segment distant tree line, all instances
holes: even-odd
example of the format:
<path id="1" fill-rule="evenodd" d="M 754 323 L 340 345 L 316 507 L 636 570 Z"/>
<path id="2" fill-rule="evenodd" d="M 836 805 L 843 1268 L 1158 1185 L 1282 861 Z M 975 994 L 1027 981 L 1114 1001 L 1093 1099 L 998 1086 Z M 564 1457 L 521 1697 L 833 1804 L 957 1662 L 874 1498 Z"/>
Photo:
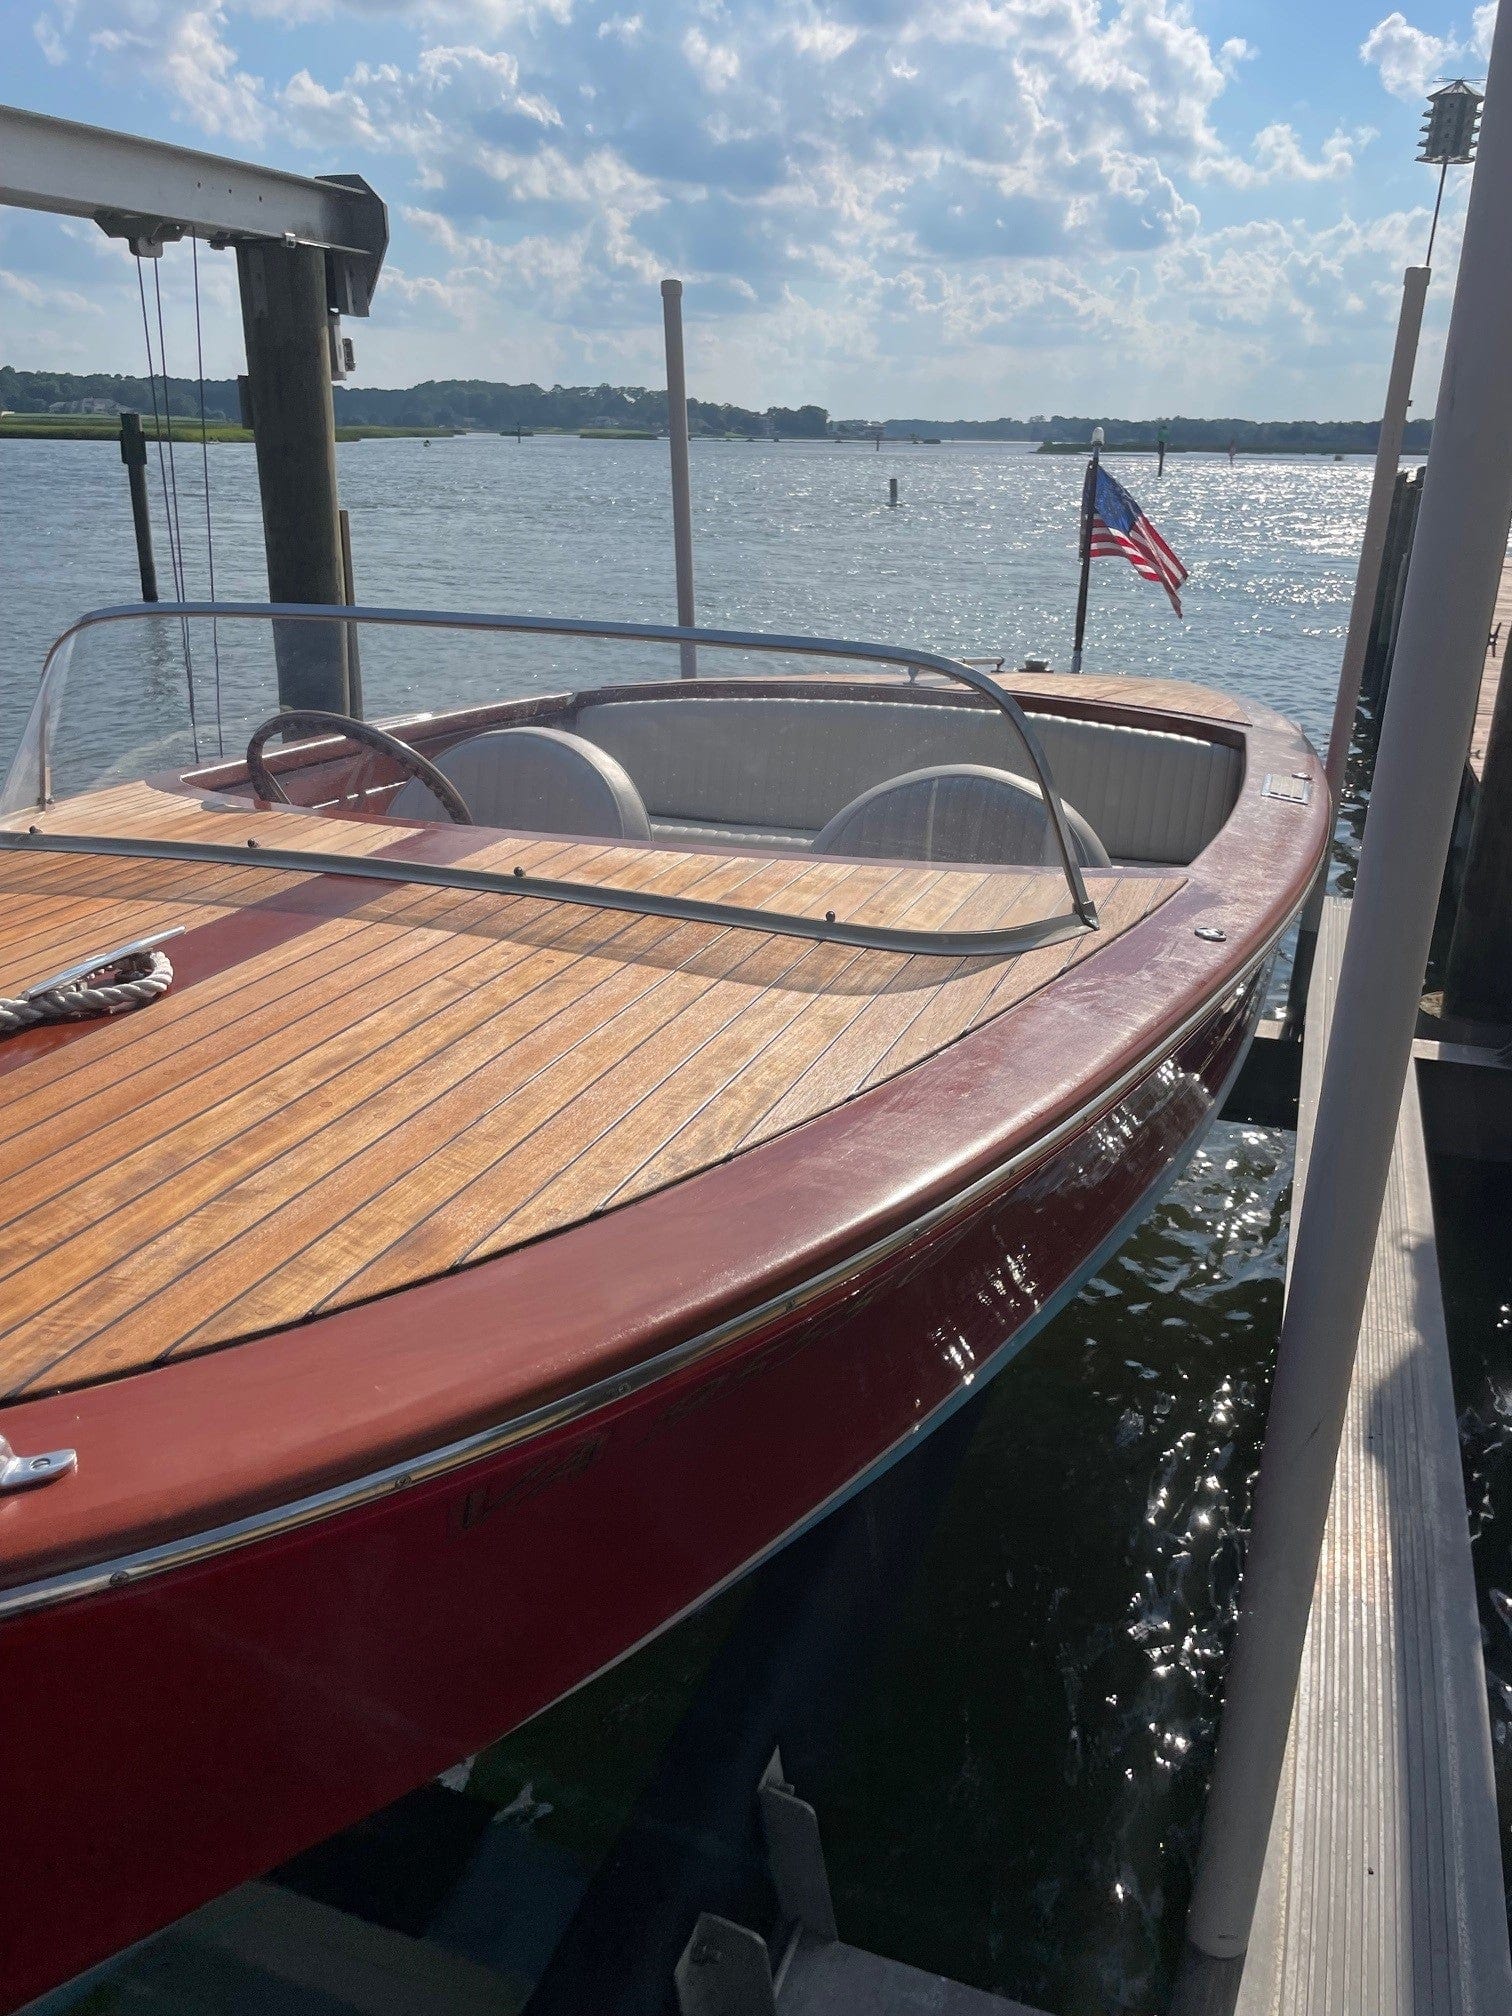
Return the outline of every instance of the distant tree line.
<path id="1" fill-rule="evenodd" d="M 694 399 L 689 402 L 691 432 L 701 435 L 769 435 L 797 439 L 823 439 L 840 427 L 849 433 L 882 425 L 888 436 L 973 440 L 1085 442 L 1100 424 L 1110 445 L 1154 446 L 1162 429 L 1172 449 L 1274 450 L 1369 453 L 1377 446 L 1378 421 L 1200 419 L 1178 416 L 1138 420 L 1093 416 L 1041 415 L 980 421 L 913 418 L 832 423 L 824 406 L 753 408 Z M 482 380 L 442 380 L 399 390 L 338 385 L 334 394 L 338 424 L 465 428 L 486 430 L 612 428 L 665 429 L 667 418 L 666 390 L 646 387 L 514 385 Z M 31 372 L 0 365 L 0 409 L 21 413 L 44 413 L 53 405 L 94 397 L 151 413 L 153 396 L 146 377 L 97 373 Z M 235 380 L 206 380 L 204 391 L 207 418 L 236 420 L 240 410 Z M 200 392 L 197 380 L 170 378 L 167 409 L 176 418 L 198 419 Z M 1421 418 L 1407 423 L 1406 446 L 1413 451 L 1427 450 L 1432 422 Z"/>
<path id="2" fill-rule="evenodd" d="M 516 428 L 576 430 L 590 426 L 664 430 L 667 423 L 666 389 L 601 385 L 590 387 L 515 385 L 479 380 L 428 381 L 405 390 L 336 385 L 334 397 L 338 424 L 418 426 L 510 431 Z M 142 412 L 152 412 L 153 393 L 145 376 L 21 371 L 0 366 L 0 410 L 36 414 L 86 398 L 105 399 Z M 701 435 L 776 435 L 795 438 L 824 438 L 831 429 L 827 410 L 817 405 L 757 409 L 690 399 L 690 430 Z M 235 420 L 241 404 L 234 379 L 207 380 L 204 387 L 207 417 Z M 168 410 L 173 417 L 199 418 L 199 385 L 194 379 L 168 379 Z M 162 380 L 156 388 L 159 407 L 164 399 Z"/>
<path id="3" fill-rule="evenodd" d="M 899 438 L 927 434 L 944 439 L 1012 440 L 1088 443 L 1094 427 L 1102 426 L 1108 444 L 1155 447 L 1163 430 L 1169 448 L 1225 450 L 1232 441 L 1239 450 L 1373 453 L 1379 437 L 1379 422 L 1310 420 L 1260 421 L 1237 418 L 1208 419 L 1171 416 L 1137 420 L 1095 415 L 1071 416 L 1057 414 L 1021 420 L 1006 418 L 984 421 L 958 420 L 892 419 L 884 423 L 888 437 Z M 1415 452 L 1427 451 L 1431 434 L 1431 419 L 1408 421 L 1404 446 Z"/>
<path id="4" fill-rule="evenodd" d="M 22 371 L 0 365 L 0 410 L 21 413 L 46 413 L 53 405 L 66 405 L 86 399 L 108 400 L 123 408 L 151 414 L 154 407 L 147 377 L 99 373 L 79 374 L 59 372 Z M 223 379 L 205 382 L 206 418 L 235 421 L 239 412 L 236 381 Z M 168 381 L 168 408 L 170 415 L 199 418 L 199 381 L 173 378 Z M 164 400 L 163 381 L 157 381 L 157 403 L 160 411 Z"/>

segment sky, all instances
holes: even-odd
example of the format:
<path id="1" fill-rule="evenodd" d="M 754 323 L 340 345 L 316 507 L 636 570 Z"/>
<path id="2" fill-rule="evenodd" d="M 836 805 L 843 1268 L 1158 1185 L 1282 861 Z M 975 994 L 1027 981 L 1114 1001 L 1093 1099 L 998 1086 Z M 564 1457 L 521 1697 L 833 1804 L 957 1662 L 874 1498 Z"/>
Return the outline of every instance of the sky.
<path id="1" fill-rule="evenodd" d="M 1482 73 L 1494 6 L 1385 11 L 1379 0 L 539 0 L 0 0 L 0 94 L 15 105 L 313 173 L 360 172 L 389 203 L 392 245 L 369 320 L 348 322 L 364 384 L 459 376 L 560 383 L 662 383 L 659 280 L 683 278 L 690 392 L 758 407 L 813 399 L 844 416 L 961 418 L 1077 412 L 1361 418 L 1379 413 L 1403 266 L 1423 258 L 1436 174 L 1414 162 L 1423 94 L 1435 80 Z M 132 262 L 92 224 L 0 210 L 0 361 L 28 368 L 141 371 L 143 343 Z M 242 366 L 233 256 L 203 251 L 200 261 L 206 375 L 225 376 Z M 1415 403 L 1430 412 L 1469 172 L 1451 171 Z M 195 364 L 190 249 L 177 246 L 161 262 L 170 369 L 188 376 Z"/>

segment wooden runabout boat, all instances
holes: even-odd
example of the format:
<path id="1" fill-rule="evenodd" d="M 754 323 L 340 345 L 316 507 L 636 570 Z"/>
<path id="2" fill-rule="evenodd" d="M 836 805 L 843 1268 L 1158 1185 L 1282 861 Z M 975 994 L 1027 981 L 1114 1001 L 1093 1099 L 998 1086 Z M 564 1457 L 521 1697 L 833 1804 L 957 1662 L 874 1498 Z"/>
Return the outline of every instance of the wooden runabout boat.
<path id="1" fill-rule="evenodd" d="M 103 612 L 57 646 L 0 804 L 6 1027 L 0 1039 L 0 1786 L 0 1999 L 10 2008 L 452 1765 L 662 1630 L 893 1461 L 1000 1367 L 1104 1260 L 1183 1165 L 1236 1075 L 1261 1009 L 1271 957 L 1321 864 L 1329 820 L 1321 771 L 1302 735 L 1268 709 L 1168 681 L 1001 673 L 885 647 L 543 620 L 195 609 Z M 336 668 L 347 711 L 269 706 L 269 665 L 287 696 Z M 176 653 L 193 632 L 199 718 L 186 732 Z M 223 701 L 255 731 L 206 727 L 212 641 Z M 426 686 L 447 647 L 467 670 L 448 708 Z"/>

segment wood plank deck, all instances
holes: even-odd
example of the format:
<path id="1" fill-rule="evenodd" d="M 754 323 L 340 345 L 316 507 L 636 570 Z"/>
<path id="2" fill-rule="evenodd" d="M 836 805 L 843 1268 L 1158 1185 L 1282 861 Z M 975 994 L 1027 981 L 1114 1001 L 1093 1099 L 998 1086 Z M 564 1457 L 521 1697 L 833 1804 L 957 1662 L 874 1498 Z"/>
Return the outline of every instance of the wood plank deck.
<path id="1" fill-rule="evenodd" d="M 1469 767 L 1478 788 L 1482 781 L 1491 725 L 1505 657 L 1512 644 L 1512 553 L 1509 554 L 1502 573 L 1496 601 L 1491 633 L 1496 646 L 1488 645 L 1469 754 Z"/>
<path id="2" fill-rule="evenodd" d="M 1289 1746 L 1239 2004 L 1239 2016 L 1497 2016 L 1512 2008 L 1512 1987 L 1486 1699 L 1457 1435 L 1416 1077 L 1408 1076 L 1314 1597 Z M 1332 897 L 1325 911 L 1309 1003 L 1294 1197 L 1301 1196 L 1349 908 Z"/>
<path id="3" fill-rule="evenodd" d="M 910 956 L 520 897 L 191 863 L 3 853 L 0 880 L 12 925 L 0 964 L 0 990 L 12 992 L 75 956 L 175 922 L 192 928 L 169 949 L 182 975 L 168 995 L 138 1014 L 80 1027 L 39 1053 L 27 1035 L 0 1049 L 0 1394 L 59 1390 L 304 1319 L 504 1250 L 678 1180 L 858 1095 L 1025 998 L 1147 917 L 1184 884 L 1181 874 L 1090 877 L 1103 928 L 1007 959 Z M 525 865 L 544 874 L 898 924 L 979 927 L 1066 909 L 1064 883 L 1038 871 L 962 871 L 480 836 L 467 866 Z M 103 807 L 76 800 L 41 823 L 70 831 L 104 825 L 138 834 L 372 851 L 395 846 L 395 826 L 204 804 L 134 786 Z"/>

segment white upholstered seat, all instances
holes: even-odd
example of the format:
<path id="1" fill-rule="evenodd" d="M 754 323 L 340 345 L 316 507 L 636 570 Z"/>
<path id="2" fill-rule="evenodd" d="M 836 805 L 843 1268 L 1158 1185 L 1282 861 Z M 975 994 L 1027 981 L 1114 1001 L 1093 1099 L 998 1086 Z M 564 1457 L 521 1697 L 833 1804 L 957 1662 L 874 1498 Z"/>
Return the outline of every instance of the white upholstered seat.
<path id="1" fill-rule="evenodd" d="M 801 847 L 858 794 L 903 772 L 940 765 L 980 765 L 1023 776 L 1029 759 L 1010 723 L 997 710 L 910 698 L 879 701 L 773 695 L 735 695 L 712 692 L 583 702 L 573 720 L 575 731 L 618 759 L 637 783 L 657 837 Z M 1030 716 L 1062 796 L 1081 810 L 1115 861 L 1188 863 L 1211 841 L 1231 811 L 1242 779 L 1243 755 L 1237 746 L 1204 736 L 1037 713 Z"/>
<path id="2" fill-rule="evenodd" d="M 572 734 L 549 728 L 522 727 L 485 732 L 451 746 L 434 759 L 436 767 L 457 787 L 477 824 L 523 830 L 615 839 L 650 840 L 651 834 L 644 803 L 622 764 L 604 750 Z M 429 789 L 413 778 L 404 784 L 389 805 L 390 817 L 430 821 L 448 817 Z"/>
<path id="3" fill-rule="evenodd" d="M 1059 866 L 1061 857 L 1053 820 L 1038 786 L 1004 771 L 981 766 L 943 765 L 924 768 L 887 780 L 862 793 L 828 822 L 813 842 L 815 853 L 908 860 Z M 1086 820 L 1071 805 L 1063 805 L 1074 848 L 1083 866 L 1108 867 L 1108 855 Z"/>

